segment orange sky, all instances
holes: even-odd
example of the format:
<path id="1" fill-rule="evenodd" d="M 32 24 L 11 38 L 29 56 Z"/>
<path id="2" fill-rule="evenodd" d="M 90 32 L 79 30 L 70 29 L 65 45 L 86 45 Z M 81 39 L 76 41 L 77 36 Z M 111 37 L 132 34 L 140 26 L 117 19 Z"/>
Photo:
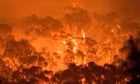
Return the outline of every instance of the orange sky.
<path id="1" fill-rule="evenodd" d="M 60 13 L 64 10 L 65 10 L 66 7 L 70 6 L 70 4 L 75 0 L 0 0 L 0 17 L 19 17 L 26 16 L 30 14 L 36 14 L 40 16 L 51 15 L 57 15 L 55 14 L 59 15 L 59 13 Z M 79 0 L 79 2 L 83 3 L 83 4 L 86 9 L 90 9 L 90 10 L 92 9 L 96 11 L 98 8 L 100 12 L 100 10 L 104 11 L 106 10 L 102 9 L 104 10 L 101 9 L 106 5 L 104 3 L 104 6 L 100 6 L 97 4 L 102 3 L 101 0 Z M 106 6 L 107 8 L 107 5 Z"/>
<path id="2" fill-rule="evenodd" d="M 62 10 L 65 10 L 66 7 L 70 6 L 71 2 L 75 0 L 0 0 L 0 18 L 3 17 L 13 17 L 11 18 L 17 17 L 28 16 L 26 15 L 36 14 L 40 16 L 51 15 L 62 15 L 60 14 L 65 11 Z M 123 1 L 123 5 L 124 3 L 126 7 L 128 2 L 128 5 L 130 5 L 132 4 L 129 4 L 131 0 L 83 0 L 79 0 L 79 2 L 83 3 L 84 7 L 89 10 L 99 12 L 107 12 L 111 10 L 116 10 L 117 7 L 119 7 L 117 3 L 119 3 L 120 6 Z M 134 3 L 134 1 L 137 3 L 138 2 L 140 1 L 138 0 L 133 0 L 135 1 L 132 0 Z M 134 5 L 131 6 L 135 6 L 135 2 L 134 4 Z"/>

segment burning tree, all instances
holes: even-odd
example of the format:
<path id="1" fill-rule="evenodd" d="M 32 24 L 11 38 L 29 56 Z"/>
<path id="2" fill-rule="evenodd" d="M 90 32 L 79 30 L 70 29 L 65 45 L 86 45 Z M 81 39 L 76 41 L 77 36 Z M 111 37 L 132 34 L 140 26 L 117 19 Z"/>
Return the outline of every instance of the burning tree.
<path id="1" fill-rule="evenodd" d="M 89 26 L 92 22 L 92 20 L 90 16 L 89 12 L 81 8 L 74 8 L 72 13 L 70 14 L 66 14 L 64 18 L 63 19 L 64 24 L 67 24 L 65 25 L 69 27 L 69 31 L 67 32 L 71 32 L 70 33 L 78 35 L 80 31 L 81 33 L 82 29 L 83 29 Z"/>
<path id="2" fill-rule="evenodd" d="M 62 23 L 58 20 L 57 20 L 50 16 L 46 16 L 45 18 L 40 18 L 35 15 L 31 15 L 33 16 L 29 16 L 24 19 L 23 23 L 24 25 L 26 30 L 24 31 L 28 33 L 27 34 L 42 36 L 47 36 L 52 34 L 52 32 L 57 32 L 63 29 L 63 27 Z"/>

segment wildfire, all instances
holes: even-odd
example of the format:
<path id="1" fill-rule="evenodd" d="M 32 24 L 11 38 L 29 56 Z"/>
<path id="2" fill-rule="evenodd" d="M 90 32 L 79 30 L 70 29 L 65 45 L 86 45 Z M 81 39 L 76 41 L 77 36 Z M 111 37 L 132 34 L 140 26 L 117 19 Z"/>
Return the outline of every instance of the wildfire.
<path id="1" fill-rule="evenodd" d="M 28 82 L 29 80 L 33 82 L 35 80 L 40 81 L 36 84 L 70 84 L 68 83 L 64 83 L 65 79 L 71 82 L 71 80 L 77 80 L 82 83 L 71 83 L 74 84 L 98 84 L 97 81 L 101 81 L 101 83 L 114 79 L 117 83 L 116 84 L 120 84 L 120 81 L 124 80 L 126 82 L 130 81 L 131 77 L 127 77 L 130 75 L 123 74 L 125 77 L 121 77 L 122 75 L 125 71 L 127 67 L 130 68 L 135 64 L 132 59 L 132 64 L 130 63 L 131 59 L 126 58 L 128 57 L 131 51 L 131 47 L 133 48 L 136 54 L 140 54 L 136 49 L 134 44 L 139 42 L 139 39 L 136 39 L 136 42 L 131 41 L 127 42 L 125 46 L 121 50 L 123 43 L 124 39 L 126 39 L 132 32 L 125 32 L 120 24 L 114 25 L 115 23 L 111 24 L 111 26 L 105 23 L 99 22 L 102 24 L 90 24 L 95 26 L 89 28 L 89 30 L 83 25 L 89 23 L 86 14 L 83 14 L 87 11 L 73 11 L 77 13 L 68 15 L 63 19 L 69 20 L 61 23 L 61 21 L 50 18 L 40 19 L 36 19 L 35 23 L 31 20 L 34 24 L 33 25 L 29 24 L 26 31 L 26 27 L 22 36 L 18 29 L 14 29 L 20 34 L 15 33 L 11 34 L 13 37 L 7 36 L 3 38 L 4 34 L 0 34 L 0 42 L 1 40 L 0 47 L 4 49 L 0 55 L 0 61 L 1 63 L 0 72 L 4 74 L 1 76 L 10 78 L 11 82 L 10 84 L 14 84 L 21 80 Z M 78 0 L 72 1 L 72 9 L 80 10 L 84 7 Z M 59 27 L 60 25 L 60 30 L 54 31 Z M 135 77 L 140 78 L 139 73 Z M 125 65 L 125 60 L 129 63 Z M 14 80 L 15 83 L 12 83 L 12 80 Z M 0 27 L 1 29 L 5 29 L 5 27 L 3 28 Z M 0 32 L 6 32 L 1 30 Z M 33 30 L 33 33 L 29 32 Z M 90 79 L 90 83 L 86 83 L 89 81 Z M 31 21 L 26 21 L 28 23 Z M 24 35 L 24 33 L 27 34 L 28 35 Z M 123 84 L 127 84 L 122 82 L 121 82 Z M 130 65 L 131 66 L 125 66 Z M 116 80 L 119 79 L 119 83 L 118 80 Z M 119 22 L 122 23 L 124 22 Z M 120 68 L 121 65 L 121 70 Z M 114 84 L 114 83 L 109 84 Z M 8 83 L 3 83 L 6 84 Z M 36 83 L 31 83 L 34 84 Z"/>

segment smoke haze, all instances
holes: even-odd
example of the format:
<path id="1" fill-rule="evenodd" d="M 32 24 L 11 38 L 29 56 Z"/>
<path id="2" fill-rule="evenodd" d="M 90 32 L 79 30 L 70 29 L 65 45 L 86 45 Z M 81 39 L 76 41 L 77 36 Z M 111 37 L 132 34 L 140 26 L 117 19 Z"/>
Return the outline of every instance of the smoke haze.
<path id="1" fill-rule="evenodd" d="M 20 18 L 24 16 L 29 16 L 27 15 L 35 14 L 39 16 L 44 16 L 48 15 L 53 16 L 57 14 L 57 17 L 61 16 L 66 8 L 71 6 L 71 3 L 75 0 L 29 0 L 31 1 L 27 0 L 0 0 L 0 18 Z M 140 12 L 139 11 L 140 6 L 139 5 L 140 1 L 138 0 L 79 0 L 79 2 L 83 4 L 84 8 L 94 12 L 101 13 L 107 13 L 113 11 L 117 12 L 122 11 L 126 11 L 136 13 Z"/>

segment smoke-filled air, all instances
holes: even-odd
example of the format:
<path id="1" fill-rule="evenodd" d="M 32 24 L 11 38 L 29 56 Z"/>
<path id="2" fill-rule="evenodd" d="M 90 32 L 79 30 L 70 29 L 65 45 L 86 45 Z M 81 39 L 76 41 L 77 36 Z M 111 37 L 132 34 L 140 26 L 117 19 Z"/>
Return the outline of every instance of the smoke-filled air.
<path id="1" fill-rule="evenodd" d="M 140 84 L 140 10 L 140 1 L 138 0 L 12 0 L 1 0 L 0 3 L 0 84 Z"/>

